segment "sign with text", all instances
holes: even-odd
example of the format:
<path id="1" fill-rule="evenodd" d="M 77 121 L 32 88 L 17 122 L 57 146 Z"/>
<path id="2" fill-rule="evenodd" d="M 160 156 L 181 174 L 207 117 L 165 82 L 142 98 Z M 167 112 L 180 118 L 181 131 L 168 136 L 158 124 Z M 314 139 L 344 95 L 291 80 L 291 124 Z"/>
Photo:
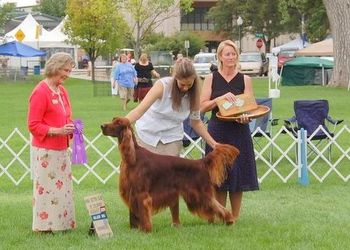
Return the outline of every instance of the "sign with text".
<path id="1" fill-rule="evenodd" d="M 103 200 L 102 194 L 95 194 L 97 195 L 88 196 L 84 198 L 86 205 L 87 208 L 91 217 L 94 228 L 96 233 L 99 238 L 105 239 L 109 238 L 113 236 L 113 233 L 109 224 L 107 215 L 106 210 L 105 204 Z"/>

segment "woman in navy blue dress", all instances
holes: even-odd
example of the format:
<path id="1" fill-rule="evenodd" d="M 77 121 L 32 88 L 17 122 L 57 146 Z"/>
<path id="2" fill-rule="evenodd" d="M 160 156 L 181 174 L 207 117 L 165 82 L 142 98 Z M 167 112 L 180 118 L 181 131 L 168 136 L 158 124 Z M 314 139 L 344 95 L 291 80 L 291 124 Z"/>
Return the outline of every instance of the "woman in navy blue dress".
<path id="1" fill-rule="evenodd" d="M 217 142 L 230 144 L 235 146 L 240 150 L 240 154 L 230 171 L 226 180 L 217 190 L 216 195 L 217 199 L 222 205 L 226 206 L 227 193 L 229 196 L 233 217 L 237 220 L 239 216 L 242 199 L 244 191 L 251 191 L 259 189 L 254 152 L 249 126 L 250 118 L 244 117 L 236 121 L 225 121 L 219 120 L 216 116 L 216 112 L 218 112 L 218 108 L 216 104 L 216 100 L 221 99 L 225 99 L 230 102 L 234 102 L 236 98 L 235 96 L 243 93 L 253 95 L 252 80 L 249 76 L 244 75 L 239 72 L 239 55 L 237 47 L 231 40 L 227 40 L 220 43 L 217 50 L 218 62 L 218 71 L 212 73 L 205 78 L 201 98 L 201 111 L 206 112 L 211 111 L 211 117 L 208 124 L 208 131 Z M 206 147 L 206 154 L 213 150 L 208 144 Z"/>

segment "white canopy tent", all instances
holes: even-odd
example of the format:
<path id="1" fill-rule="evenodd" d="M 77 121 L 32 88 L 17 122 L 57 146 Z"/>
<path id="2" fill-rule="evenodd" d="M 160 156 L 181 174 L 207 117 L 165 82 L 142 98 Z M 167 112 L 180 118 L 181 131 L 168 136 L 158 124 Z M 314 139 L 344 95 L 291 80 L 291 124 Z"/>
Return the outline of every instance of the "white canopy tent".
<path id="1" fill-rule="evenodd" d="M 282 45 L 272 48 L 271 52 L 276 55 L 283 49 L 302 49 L 308 46 L 309 44 L 308 42 L 302 41 L 304 40 L 300 38 L 296 38 L 296 39 L 290 41 Z"/>
<path id="2" fill-rule="evenodd" d="M 24 66 L 31 67 L 40 64 L 41 61 L 46 61 L 53 53 L 58 52 L 66 52 L 71 54 L 77 64 L 77 54 L 78 47 L 70 44 L 67 41 L 67 36 L 62 32 L 64 25 L 65 18 L 54 30 L 48 31 L 41 26 L 33 17 L 30 12 L 25 19 L 17 27 L 10 31 L 5 35 L 5 39 L 7 42 L 12 40 L 16 40 L 16 34 L 20 29 L 23 33 L 24 37 L 22 41 L 23 43 L 38 49 L 46 51 L 47 55 L 45 58 L 35 58 L 21 59 L 21 61 L 17 58 L 10 58 L 7 66 L 14 67 Z M 42 29 L 40 33 L 38 33 L 38 28 Z"/>
<path id="3" fill-rule="evenodd" d="M 68 36 L 63 33 L 64 24 L 66 19 L 65 17 L 55 28 L 47 33 L 47 34 L 40 36 L 40 48 L 45 51 L 47 52 L 47 58 L 49 58 L 53 53 L 60 52 L 65 52 L 70 53 L 75 60 L 76 66 L 78 63 L 78 47 L 68 43 Z"/>
<path id="4" fill-rule="evenodd" d="M 38 27 L 40 27 L 39 23 L 35 20 L 31 14 L 28 14 L 26 17 L 17 27 L 5 34 L 4 38 L 4 42 L 7 42 L 17 40 L 16 36 L 20 30 L 24 34 L 23 38 L 22 43 L 38 49 L 40 49 L 38 45 L 38 39 L 36 39 L 36 34 Z M 36 57 L 26 58 L 10 57 L 8 61 L 8 67 L 18 68 L 22 66 L 34 65 L 38 65 L 40 62 L 40 58 Z M 42 28 L 42 34 L 47 36 L 48 31 Z"/>

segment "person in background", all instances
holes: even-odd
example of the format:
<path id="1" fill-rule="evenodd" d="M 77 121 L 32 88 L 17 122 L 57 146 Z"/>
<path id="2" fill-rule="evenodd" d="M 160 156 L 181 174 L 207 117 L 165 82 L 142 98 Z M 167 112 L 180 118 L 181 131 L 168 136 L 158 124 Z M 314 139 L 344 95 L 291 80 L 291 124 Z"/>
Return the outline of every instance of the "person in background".
<path id="1" fill-rule="evenodd" d="M 110 77 L 111 85 L 111 92 L 112 96 L 117 96 L 118 94 L 118 86 L 113 87 L 115 81 L 114 77 L 116 69 L 118 63 L 118 59 L 115 57 L 113 57 L 112 61 L 112 65 Z"/>
<path id="2" fill-rule="evenodd" d="M 132 59 L 133 59 L 132 53 L 129 51 L 128 50 L 126 57 L 127 55 L 127 62 L 132 63 L 131 60 Z"/>
<path id="3" fill-rule="evenodd" d="M 71 56 L 66 53 L 57 53 L 52 55 L 45 65 L 45 79 L 39 82 L 32 92 L 29 101 L 29 107 L 27 124 L 29 130 L 32 135 L 32 152 L 33 186 L 33 219 L 32 230 L 36 232 L 45 232 L 64 231 L 76 228 L 75 210 L 73 196 L 73 189 L 71 165 L 70 153 L 68 149 L 70 140 L 72 137 L 74 126 L 72 119 L 72 113 L 70 101 L 68 93 L 63 86 L 64 81 L 68 78 L 74 66 L 74 62 Z"/>
<path id="4" fill-rule="evenodd" d="M 178 53 L 176 57 L 176 61 L 177 60 L 184 58 L 183 54 L 179 53 Z"/>
<path id="5" fill-rule="evenodd" d="M 184 133 L 183 126 L 183 121 L 190 115 L 190 123 L 198 135 L 202 137 L 211 147 L 215 148 L 216 142 L 211 136 L 200 118 L 199 104 L 200 92 L 200 80 L 199 80 L 192 62 L 187 58 L 181 58 L 175 63 L 172 77 L 165 77 L 157 80 L 140 104 L 126 115 L 132 124 L 136 120 L 135 128 L 139 145 L 153 152 L 165 155 L 179 156 L 182 149 L 182 141 Z M 176 210 L 174 214 L 178 214 L 179 207 L 177 206 Z M 179 218 L 173 223 L 179 224 Z"/>
<path id="6" fill-rule="evenodd" d="M 208 124 L 208 131 L 218 143 L 224 143 L 233 145 L 240 150 L 240 154 L 236 160 L 234 167 L 230 171 L 226 180 L 221 186 L 217 188 L 217 200 L 226 207 L 227 194 L 228 192 L 233 216 L 237 220 L 239 216 L 243 194 L 244 191 L 251 191 L 259 189 L 254 151 L 249 126 L 250 119 L 244 117 L 236 121 L 225 121 L 219 120 L 216 116 L 218 109 L 216 102 L 219 99 L 225 99 L 230 102 L 235 102 L 235 96 L 243 93 L 253 95 L 252 81 L 250 77 L 239 73 L 239 53 L 236 45 L 231 40 L 227 40 L 220 43 L 217 50 L 218 64 L 218 70 L 207 76 L 205 78 L 201 95 L 201 111 L 206 112 L 211 111 L 211 117 Z M 212 150 L 211 145 L 206 145 L 206 155 Z"/>
<path id="7" fill-rule="evenodd" d="M 147 54 L 143 53 L 140 57 L 139 62 L 135 64 L 135 69 L 137 73 L 138 82 L 137 83 L 134 90 L 134 100 L 135 102 L 139 102 L 143 100 L 145 96 L 151 88 L 153 85 L 152 80 L 152 76 L 156 78 L 159 78 L 160 76 L 156 71 L 153 66 L 153 65 L 148 59 Z"/>
<path id="8" fill-rule="evenodd" d="M 133 96 L 134 88 L 136 82 L 137 84 L 137 74 L 133 66 L 128 62 L 127 61 L 127 57 L 125 54 L 121 54 L 120 57 L 120 62 L 116 67 L 114 78 L 113 88 L 116 88 L 118 85 L 119 95 L 123 102 L 123 111 L 127 110 L 127 104 Z"/>
<path id="9" fill-rule="evenodd" d="M 90 59 L 87 64 L 88 65 L 87 68 L 87 75 L 90 76 L 91 76 L 92 72 L 92 63 Z"/>

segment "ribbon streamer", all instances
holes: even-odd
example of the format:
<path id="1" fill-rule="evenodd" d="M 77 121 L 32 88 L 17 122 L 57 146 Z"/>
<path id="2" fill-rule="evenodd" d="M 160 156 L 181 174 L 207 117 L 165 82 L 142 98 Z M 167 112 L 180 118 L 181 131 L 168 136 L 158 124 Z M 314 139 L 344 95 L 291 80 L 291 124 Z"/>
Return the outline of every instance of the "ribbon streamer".
<path id="1" fill-rule="evenodd" d="M 79 119 L 77 119 L 73 121 L 75 127 L 73 131 L 73 139 L 72 158 L 72 164 L 83 164 L 87 163 L 87 159 L 83 135 L 83 129 L 84 127 L 82 121 Z"/>

